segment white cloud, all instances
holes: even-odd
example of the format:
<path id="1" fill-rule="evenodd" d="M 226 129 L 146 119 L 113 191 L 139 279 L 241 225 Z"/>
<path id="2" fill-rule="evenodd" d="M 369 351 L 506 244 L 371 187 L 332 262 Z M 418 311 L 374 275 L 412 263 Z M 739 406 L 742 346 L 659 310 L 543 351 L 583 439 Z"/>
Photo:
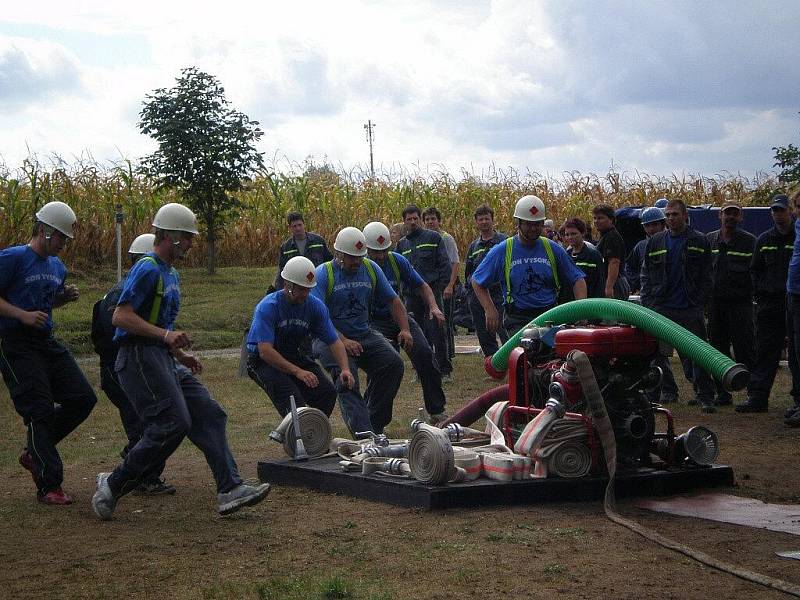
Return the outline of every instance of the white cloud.
<path id="1" fill-rule="evenodd" d="M 26 155 L 26 141 L 35 151 L 79 154 L 88 147 L 97 158 L 136 157 L 151 149 L 151 142 L 137 133 L 136 122 L 143 97 L 158 87 L 170 87 L 181 68 L 193 65 L 219 77 L 232 104 L 263 125 L 262 150 L 301 163 L 309 154 L 347 168 L 369 160 L 362 124 L 369 118 L 377 123 L 376 162 L 387 165 L 444 164 L 457 174 L 462 166 L 513 165 L 521 171 L 606 170 L 612 162 L 647 172 L 738 170 L 753 171 L 772 167 L 772 146 L 797 141 L 796 92 L 800 69 L 793 46 L 800 5 L 791 3 L 669 2 L 484 2 L 309 2 L 252 4 L 231 0 L 223 6 L 148 0 L 130 6 L 87 0 L 77 10 L 67 2 L 17 6 L 5 23 L 29 33 L 16 35 L 14 50 L 0 50 L 0 103 L 21 117 L 0 116 L 4 134 L 0 152 L 13 167 Z M 4 75 L 17 86 L 5 85 Z"/>

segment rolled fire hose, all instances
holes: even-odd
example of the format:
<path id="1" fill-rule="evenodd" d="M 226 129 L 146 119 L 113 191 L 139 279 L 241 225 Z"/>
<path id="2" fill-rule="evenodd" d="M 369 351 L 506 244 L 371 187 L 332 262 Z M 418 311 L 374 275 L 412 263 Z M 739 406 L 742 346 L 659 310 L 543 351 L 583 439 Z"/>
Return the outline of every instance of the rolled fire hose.
<path id="1" fill-rule="evenodd" d="M 663 316 L 645 307 L 622 300 L 599 298 L 590 298 L 565 303 L 547 311 L 532 321 L 528 326 L 540 326 L 550 322 L 558 324 L 575 322 L 588 319 L 600 319 L 616 321 L 636 326 L 677 349 L 681 354 L 690 358 L 711 374 L 728 391 L 742 390 L 747 384 L 749 377 L 746 367 L 735 362 L 684 328 Z M 491 358 L 487 357 L 484 365 L 488 374 L 499 379 L 503 377 L 507 369 L 509 353 L 518 345 L 524 331 L 525 327 L 507 341 Z"/>
<path id="2" fill-rule="evenodd" d="M 614 486 L 614 481 L 616 470 L 616 444 L 613 429 L 605 407 L 604 401 L 588 358 L 585 353 L 573 349 L 568 356 L 568 360 L 574 360 L 585 396 L 591 408 L 593 420 L 601 442 L 609 475 L 609 481 L 605 490 L 604 509 L 609 519 L 662 546 L 683 554 L 708 566 L 736 576 L 742 579 L 784 592 L 800 598 L 800 586 L 755 572 L 743 569 L 677 542 L 616 513 Z"/>
<path id="3" fill-rule="evenodd" d="M 441 485 L 456 477 L 456 469 L 452 444 L 444 430 L 425 424 L 421 424 L 414 433 L 411 440 L 408 457 L 413 477 L 422 483 L 432 485 Z"/>
<path id="4" fill-rule="evenodd" d="M 526 425 L 516 443 L 514 447 L 514 452 L 524 455 L 532 456 L 539 448 L 556 420 L 563 417 L 566 411 L 565 406 L 557 400 L 551 398 L 547 402 L 543 410 L 532 420 Z"/>
<path id="5" fill-rule="evenodd" d="M 310 407 L 299 407 L 297 411 L 303 444 L 309 457 L 318 457 L 328 453 L 331 445 L 332 437 L 331 427 L 327 416 L 321 410 Z M 291 413 L 288 413 L 269 437 L 282 441 L 285 453 L 290 457 L 295 457 L 295 436 Z"/>
<path id="6" fill-rule="evenodd" d="M 533 472 L 533 478 L 545 478 L 551 475 L 563 478 L 578 478 L 586 476 L 589 472 L 592 464 L 590 451 L 585 442 L 565 440 L 561 440 L 552 444 L 540 446 L 535 452 L 536 465 Z"/>
<path id="7" fill-rule="evenodd" d="M 456 446 L 457 447 L 453 447 L 454 457 L 454 462 L 457 467 L 463 469 L 466 474 L 466 480 L 473 481 L 481 476 L 482 468 L 481 456 L 473 450 Z"/>

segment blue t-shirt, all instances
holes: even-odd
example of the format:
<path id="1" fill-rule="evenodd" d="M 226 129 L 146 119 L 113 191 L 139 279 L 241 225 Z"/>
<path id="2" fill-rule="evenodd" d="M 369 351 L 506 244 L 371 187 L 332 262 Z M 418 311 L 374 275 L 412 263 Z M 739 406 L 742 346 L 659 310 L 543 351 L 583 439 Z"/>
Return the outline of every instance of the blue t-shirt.
<path id="1" fill-rule="evenodd" d="M 795 234 L 795 238 L 792 256 L 790 260 L 787 281 L 787 292 L 794 294 L 800 294 L 800 219 L 796 219 L 794 223 Z"/>
<path id="2" fill-rule="evenodd" d="M 63 293 L 64 285 L 67 274 L 66 268 L 59 258 L 54 256 L 42 257 L 27 245 L 19 245 L 0 250 L 0 296 L 14 306 L 26 311 L 41 311 L 49 314 L 44 330 L 53 331 L 52 310 L 56 297 Z M 6 317 L 0 317 L 0 333 L 9 331 L 22 327 L 22 323 L 17 319 Z"/>
<path id="3" fill-rule="evenodd" d="M 155 325 L 165 329 L 172 330 L 180 308 L 180 295 L 179 276 L 176 270 L 164 262 L 154 253 L 146 253 L 133 267 L 129 272 L 123 285 L 123 289 L 117 305 L 130 304 L 136 314 L 147 321 L 155 299 L 159 277 L 163 280 L 164 291 L 158 316 Z M 116 327 L 114 341 L 120 341 L 131 335 L 127 331 Z"/>
<path id="4" fill-rule="evenodd" d="M 667 253 L 666 252 L 667 270 L 666 274 L 669 285 L 669 291 L 660 306 L 673 309 L 684 309 L 690 306 L 684 277 L 683 260 L 683 256 L 685 252 L 688 240 L 687 232 L 677 236 L 673 236 L 672 232 L 668 232 L 665 238 Z"/>
<path id="5" fill-rule="evenodd" d="M 415 290 L 425 282 L 407 259 L 401 255 L 395 252 L 389 252 L 381 268 L 389 283 L 396 294 L 400 295 L 401 289 Z M 387 319 L 391 317 L 391 312 L 388 305 L 384 304 L 374 306 L 373 317 L 377 319 Z M 399 273 L 401 281 L 397 282 L 389 257 L 390 254 L 394 257 Z"/>
<path id="6" fill-rule="evenodd" d="M 317 285 L 312 290 L 312 294 L 325 303 L 329 310 L 331 319 L 336 329 L 349 339 L 366 335 L 370 329 L 370 301 L 375 307 L 392 302 L 397 296 L 379 266 L 371 260 L 376 280 L 376 289 L 372 291 L 372 282 L 366 267 L 362 263 L 354 275 L 346 274 L 337 262 L 332 260 L 334 281 L 330 298 L 326 298 L 328 291 L 328 274 L 325 262 L 316 268 Z"/>
<path id="7" fill-rule="evenodd" d="M 252 353 L 257 353 L 258 343 L 270 343 L 285 358 L 294 358 L 299 356 L 299 343 L 310 334 L 327 344 L 331 344 L 339 338 L 330 319 L 327 307 L 317 298 L 311 295 L 301 304 L 291 304 L 283 290 L 267 295 L 257 305 L 254 311 L 252 322 L 247 338 L 247 350 Z"/>
<path id="8" fill-rule="evenodd" d="M 514 236 L 512 249 L 510 279 L 512 288 L 511 292 L 514 307 L 522 310 L 531 309 L 538 309 L 555 305 L 557 298 L 551 265 L 543 245 L 541 237 L 533 246 L 524 246 L 519 240 L 518 236 Z M 472 274 L 472 279 L 482 287 L 486 288 L 500 282 L 504 301 L 506 297 L 505 264 L 506 243 L 502 242 L 494 245 Z M 557 265 L 560 285 L 573 287 L 577 280 L 585 278 L 585 274 L 576 266 L 565 250 L 555 243 L 550 243 Z"/>

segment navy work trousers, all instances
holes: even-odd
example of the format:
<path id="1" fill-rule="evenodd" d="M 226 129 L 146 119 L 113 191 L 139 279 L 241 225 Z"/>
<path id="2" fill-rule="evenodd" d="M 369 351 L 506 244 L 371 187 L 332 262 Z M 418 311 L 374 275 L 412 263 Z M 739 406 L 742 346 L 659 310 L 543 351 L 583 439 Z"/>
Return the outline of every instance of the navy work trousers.
<path id="1" fill-rule="evenodd" d="M 297 378 L 266 363 L 257 354 L 251 354 L 248 360 L 248 374 L 268 395 L 281 417 L 290 412 L 290 402 L 289 397 L 293 394 L 297 406 L 309 406 L 320 410 L 329 416 L 334 408 L 337 394 L 334 386 L 318 364 L 306 358 L 287 359 L 301 368 L 312 373 L 317 377 L 318 383 L 317 387 L 310 387 Z"/>
<path id="2" fill-rule="evenodd" d="M 17 412 L 22 417 L 27 429 L 27 449 L 33 461 L 39 494 L 43 494 L 60 487 L 63 481 L 63 465 L 56 445 L 83 422 L 90 414 L 96 402 L 95 393 L 71 355 L 64 346 L 51 337 L 29 331 L 22 335 L 8 335 L 0 338 L 0 370 Z"/>
<path id="3" fill-rule="evenodd" d="M 352 390 L 337 384 L 338 396 L 341 413 L 346 425 L 352 434 L 370 430 L 376 433 L 382 433 L 386 425 L 391 422 L 393 402 L 403 378 L 404 366 L 402 358 L 392 347 L 383 335 L 371 329 L 367 334 L 351 338 L 361 344 L 363 350 L 359 356 L 348 355 L 349 367 L 356 381 Z M 333 381 L 339 381 L 340 370 L 328 345 L 315 338 L 314 350 L 322 365 L 330 374 Z M 367 373 L 367 388 L 361 396 L 358 372 L 359 367 Z"/>
<path id="4" fill-rule="evenodd" d="M 411 349 L 406 352 L 410 359 L 413 366 L 417 373 L 423 392 L 425 408 L 429 415 L 437 415 L 443 413 L 446 401 L 442 385 L 442 376 L 433 358 L 433 354 L 429 344 L 416 320 L 409 316 L 409 327 L 413 342 Z M 399 328 L 392 319 L 374 319 L 371 326 L 385 336 L 395 350 L 399 351 L 399 345 L 397 339 Z"/>
<path id="5" fill-rule="evenodd" d="M 748 386 L 748 399 L 754 404 L 767 406 L 770 395 L 787 335 L 788 343 L 787 360 L 792 379 L 791 394 L 795 405 L 800 404 L 800 369 L 795 349 L 795 340 L 791 330 L 792 319 L 788 313 L 787 296 L 774 298 L 760 298 L 757 303 L 755 312 L 756 318 L 756 354 Z"/>
<path id="6" fill-rule="evenodd" d="M 177 363 L 165 346 L 137 344 L 121 347 L 114 367 L 121 385 L 143 422 L 143 434 L 138 443 L 130 449 L 124 460 L 109 477 L 108 483 L 115 497 L 119 497 L 131 491 L 172 454 L 186 437 L 203 452 L 216 482 L 218 493 L 224 493 L 242 483 L 237 466 L 228 445 L 226 434 L 227 414 L 188 369 Z"/>

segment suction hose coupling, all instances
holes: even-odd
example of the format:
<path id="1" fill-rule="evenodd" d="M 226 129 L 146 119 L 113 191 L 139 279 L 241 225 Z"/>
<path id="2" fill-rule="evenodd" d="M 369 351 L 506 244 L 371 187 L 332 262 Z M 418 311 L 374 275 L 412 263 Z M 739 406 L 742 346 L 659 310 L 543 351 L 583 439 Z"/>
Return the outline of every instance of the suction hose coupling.
<path id="1" fill-rule="evenodd" d="M 727 369 L 723 374 L 721 383 L 726 390 L 733 391 L 738 391 L 744 389 L 748 384 L 750 375 L 745 365 L 737 363 Z"/>

